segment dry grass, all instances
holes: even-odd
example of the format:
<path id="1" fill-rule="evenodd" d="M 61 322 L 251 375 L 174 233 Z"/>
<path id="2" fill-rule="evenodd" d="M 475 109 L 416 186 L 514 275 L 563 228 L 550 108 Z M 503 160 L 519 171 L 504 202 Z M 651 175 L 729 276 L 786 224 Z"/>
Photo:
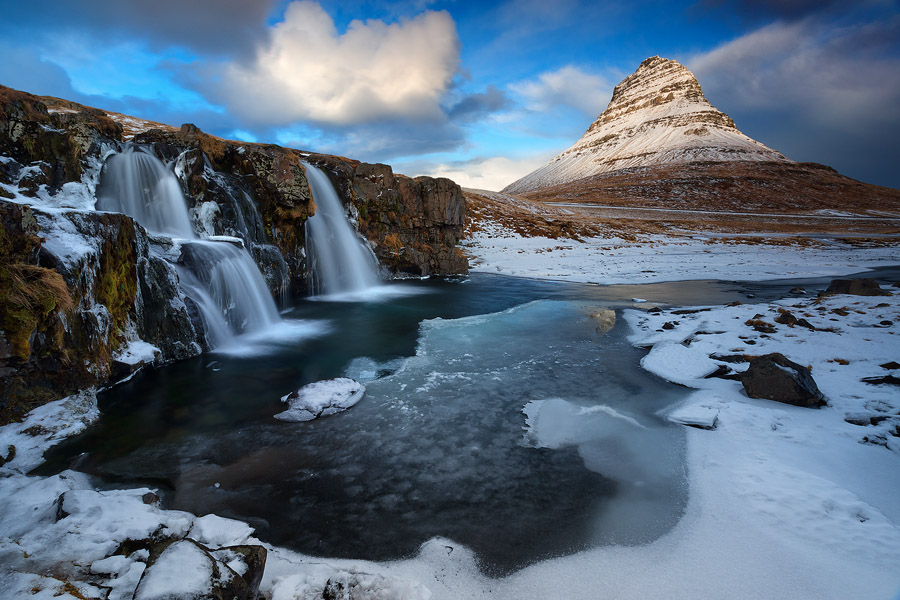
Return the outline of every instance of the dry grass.
<path id="1" fill-rule="evenodd" d="M 73 308 L 73 302 L 65 282 L 58 272 L 38 266 L 23 264 L 16 264 L 4 266 L 9 276 L 9 286 L 6 298 L 7 303 L 19 306 L 31 312 L 46 311 L 48 303 L 53 302 L 55 310 L 67 312 Z"/>

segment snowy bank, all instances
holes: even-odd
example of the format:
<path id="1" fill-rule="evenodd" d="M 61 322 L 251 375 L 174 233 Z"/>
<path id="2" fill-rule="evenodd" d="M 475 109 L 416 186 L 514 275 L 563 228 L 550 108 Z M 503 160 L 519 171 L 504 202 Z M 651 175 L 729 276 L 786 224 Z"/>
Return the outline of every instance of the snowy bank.
<path id="1" fill-rule="evenodd" d="M 464 248 L 471 258 L 470 271 L 598 284 L 625 284 L 710 279 L 756 281 L 786 278 L 803 278 L 848 275 L 867 269 L 900 263 L 900 247 L 858 248 L 832 240 L 819 246 L 807 246 L 731 243 L 722 239 L 715 240 L 699 235 L 690 238 L 652 237 L 642 242 L 628 241 L 616 238 L 596 237 L 579 240 L 562 238 L 525 237 L 497 225 L 487 224 L 464 243 Z"/>

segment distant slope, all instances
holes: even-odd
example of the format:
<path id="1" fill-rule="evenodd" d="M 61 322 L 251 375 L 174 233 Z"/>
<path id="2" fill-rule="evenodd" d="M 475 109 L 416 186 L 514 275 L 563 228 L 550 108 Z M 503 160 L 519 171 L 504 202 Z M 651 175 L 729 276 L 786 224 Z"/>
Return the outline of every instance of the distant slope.
<path id="1" fill-rule="evenodd" d="M 504 188 L 503 192 L 517 194 L 570 182 L 601 173 L 646 166 L 681 164 L 696 161 L 716 162 L 745 161 L 790 162 L 783 155 L 750 138 L 739 131 L 730 117 L 713 107 L 705 98 L 698 82 L 692 73 L 678 62 L 656 56 L 643 61 L 636 72 L 617 85 L 607 108 L 574 145 L 557 156 L 544 166 Z"/>

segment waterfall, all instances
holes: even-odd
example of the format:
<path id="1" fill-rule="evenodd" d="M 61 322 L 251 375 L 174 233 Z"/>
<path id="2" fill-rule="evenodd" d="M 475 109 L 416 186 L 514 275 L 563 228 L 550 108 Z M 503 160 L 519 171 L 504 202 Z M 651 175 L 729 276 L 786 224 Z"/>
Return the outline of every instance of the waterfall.
<path id="1" fill-rule="evenodd" d="M 123 213 L 130 216 L 151 232 L 189 239 L 195 237 L 191 225 L 184 199 L 177 179 L 157 157 L 128 148 L 125 152 L 111 156 L 106 162 L 102 187 L 98 194 L 97 209 Z"/>
<path id="2" fill-rule="evenodd" d="M 362 241 L 347 219 L 343 205 L 326 174 L 315 166 L 303 163 L 317 209 L 315 215 L 309 218 L 305 223 L 307 264 L 311 274 L 313 293 L 319 295 L 351 294 L 360 292 L 379 285 L 378 263 L 370 248 Z"/>
<path id="3" fill-rule="evenodd" d="M 237 335 L 261 331 L 280 321 L 274 301 L 261 273 L 245 248 L 230 242 L 201 240 L 193 232 L 186 203 L 177 178 L 159 159 L 146 153 L 129 148 L 125 152 L 111 156 L 106 163 L 98 192 L 98 209 L 125 213 L 152 232 L 182 239 L 181 254 L 177 268 L 183 289 L 199 309 L 205 327 L 208 345 L 214 349 L 229 345 Z"/>

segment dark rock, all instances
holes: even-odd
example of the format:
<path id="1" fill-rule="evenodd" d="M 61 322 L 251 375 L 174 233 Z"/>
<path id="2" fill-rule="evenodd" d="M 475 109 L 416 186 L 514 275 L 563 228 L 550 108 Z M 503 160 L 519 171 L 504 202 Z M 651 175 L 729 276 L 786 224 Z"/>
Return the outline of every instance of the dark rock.
<path id="1" fill-rule="evenodd" d="M 889 320 L 883 320 L 879 322 L 878 326 L 883 327 L 889 327 L 893 325 L 893 321 Z"/>
<path id="2" fill-rule="evenodd" d="M 890 415 L 861 413 L 845 414 L 845 422 L 859 426 L 864 426 L 877 425 L 891 418 Z"/>
<path id="3" fill-rule="evenodd" d="M 816 329 L 813 325 L 803 318 L 797 320 L 795 324 L 798 326 L 801 326 L 813 331 Z"/>
<path id="4" fill-rule="evenodd" d="M 883 384 L 900 385 L 900 379 L 892 374 L 888 374 L 890 375 L 875 377 L 869 377 L 861 379 L 862 382 L 869 384 Z"/>
<path id="5" fill-rule="evenodd" d="M 789 293 L 792 294 L 802 295 L 807 293 L 805 289 L 806 288 L 800 287 L 802 286 L 799 286 L 792 288 Z"/>
<path id="6" fill-rule="evenodd" d="M 141 498 L 143 503 L 148 505 L 152 505 L 159 504 L 161 499 L 156 493 L 152 492 L 148 492 L 143 494 Z"/>
<path id="7" fill-rule="evenodd" d="M 823 397 L 811 375 L 809 369 L 791 361 L 779 353 L 772 353 L 751 359 L 748 369 L 741 375 L 741 381 L 748 396 L 755 398 L 763 398 L 794 405 L 815 408 L 826 404 Z"/>
<path id="8" fill-rule="evenodd" d="M 710 357 L 711 359 L 727 363 L 738 364 L 747 362 L 751 359 L 746 356 L 741 354 L 733 354 L 729 355 L 719 354 L 712 354 Z"/>
<path id="9" fill-rule="evenodd" d="M 758 318 L 754 317 L 753 319 L 750 319 L 745 322 L 745 325 L 752 327 L 756 331 L 762 333 L 775 333 L 776 329 L 773 324 L 769 323 Z"/>
<path id="10" fill-rule="evenodd" d="M 877 282 L 873 279 L 869 278 L 862 278 L 858 279 L 836 279 L 832 280 L 829 286 L 821 295 L 845 294 L 849 295 L 870 296 L 887 296 L 891 293 L 881 289 Z"/>
<path id="11" fill-rule="evenodd" d="M 677 323 L 669 321 L 662 325 L 662 329 L 665 330 L 671 330 L 675 328 Z"/>
<path id="12" fill-rule="evenodd" d="M 740 306 L 743 304 L 739 301 L 734 301 L 726 305 L 726 307 L 733 307 Z"/>
<path id="13" fill-rule="evenodd" d="M 7 450 L 7 456 L 0 455 L 0 467 L 4 466 L 7 463 L 11 461 L 15 458 L 16 454 L 16 447 L 13 445 L 8 445 Z"/>
<path id="14" fill-rule="evenodd" d="M 831 310 L 831 312 L 840 316 L 848 316 L 850 312 L 846 310 L 841 308 L 836 308 Z"/>
<path id="15" fill-rule="evenodd" d="M 782 324 L 793 325 L 798 322 L 797 318 L 789 311 L 784 311 L 776 318 L 776 322 Z"/>
<path id="16" fill-rule="evenodd" d="M 719 365 L 716 370 L 705 377 L 706 379 L 713 378 L 719 378 L 729 380 L 733 380 L 740 381 L 742 374 L 736 373 L 729 367 L 723 365 Z"/>
<path id="17" fill-rule="evenodd" d="M 900 363 L 899 363 L 895 361 L 891 361 L 887 363 L 885 363 L 880 365 L 880 367 L 889 370 L 893 370 L 900 369 Z"/>
<path id="18" fill-rule="evenodd" d="M 225 546 L 212 552 L 219 559 L 228 564 L 230 556 L 235 555 L 246 565 L 247 570 L 239 574 L 246 583 L 251 595 L 247 598 L 255 600 L 263 577 L 267 556 L 267 550 L 262 546 L 254 545 Z"/>

